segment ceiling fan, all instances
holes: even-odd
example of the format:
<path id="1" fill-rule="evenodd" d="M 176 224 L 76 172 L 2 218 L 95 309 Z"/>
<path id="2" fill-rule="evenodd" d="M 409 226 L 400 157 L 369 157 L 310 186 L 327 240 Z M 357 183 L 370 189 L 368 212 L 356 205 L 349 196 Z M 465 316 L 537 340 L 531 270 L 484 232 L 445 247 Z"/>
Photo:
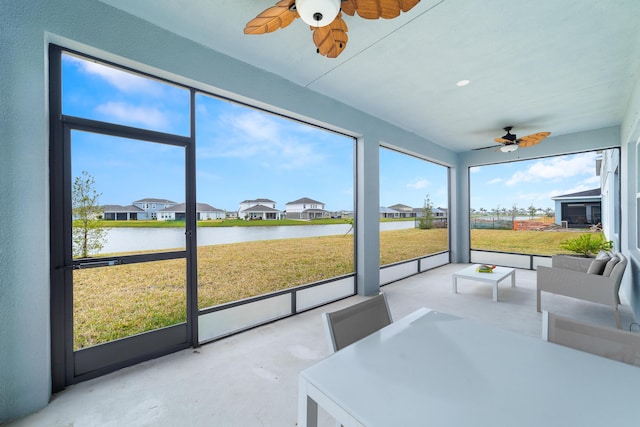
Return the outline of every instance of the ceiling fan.
<path id="1" fill-rule="evenodd" d="M 282 0 L 262 12 L 246 24 L 244 34 L 262 34 L 275 31 L 280 28 L 284 28 L 299 17 L 310 26 L 313 33 L 313 40 L 319 54 L 331 58 L 336 58 L 345 49 L 348 39 L 347 34 L 348 28 L 342 17 L 342 12 L 350 16 L 356 13 L 362 18 L 369 19 L 391 19 L 399 16 L 401 12 L 406 12 L 413 8 L 421 0 Z"/>
<path id="2" fill-rule="evenodd" d="M 533 146 L 539 143 L 551 134 L 551 132 L 540 132 L 520 138 L 516 138 L 518 137 L 514 134 L 509 133 L 513 128 L 512 126 L 508 126 L 503 128 L 507 133 L 503 137 L 495 138 L 495 141 L 503 145 L 497 149 L 503 152 L 511 152 L 516 150 L 520 147 L 524 148 Z"/>

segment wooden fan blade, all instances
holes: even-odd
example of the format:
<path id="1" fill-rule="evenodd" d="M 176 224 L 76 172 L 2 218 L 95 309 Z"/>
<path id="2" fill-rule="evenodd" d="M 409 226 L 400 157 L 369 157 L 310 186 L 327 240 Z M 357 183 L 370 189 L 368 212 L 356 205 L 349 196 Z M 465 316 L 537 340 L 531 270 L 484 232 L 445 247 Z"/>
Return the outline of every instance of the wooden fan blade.
<path id="1" fill-rule="evenodd" d="M 248 22 L 244 29 L 244 34 L 262 34 L 276 31 L 277 29 L 284 28 L 290 24 L 299 16 L 297 11 L 295 9 L 291 9 L 296 0 L 282 0 L 275 5 L 263 11 L 255 18 Z"/>
<path id="2" fill-rule="evenodd" d="M 340 12 L 337 17 L 328 25 L 324 27 L 310 27 L 313 31 L 313 40 L 318 50 L 318 53 L 330 58 L 336 58 L 346 47 L 348 39 L 347 34 L 348 28 L 342 17 Z"/>
<path id="3" fill-rule="evenodd" d="M 524 148 L 532 146 L 537 144 L 550 135 L 550 132 L 540 132 L 538 133 L 532 134 L 521 138 L 517 138 L 516 142 L 519 146 Z"/>
<path id="4" fill-rule="evenodd" d="M 410 10 L 420 2 L 420 0 L 402 0 L 400 1 L 401 5 L 401 8 L 402 12 L 407 12 Z"/>
<path id="5" fill-rule="evenodd" d="M 504 144 L 510 144 L 515 142 L 502 138 L 495 138 L 494 140 L 499 143 Z"/>
<path id="6" fill-rule="evenodd" d="M 350 16 L 354 16 L 356 9 L 356 7 L 354 3 L 356 0 L 343 0 L 341 3 L 341 12 L 346 14 Z"/>
<path id="7" fill-rule="evenodd" d="M 341 10 L 352 17 L 356 13 L 361 17 L 367 19 L 377 19 L 382 18 L 387 19 L 391 19 L 399 16 L 401 12 L 407 12 L 420 2 L 420 0 L 349 0 L 341 2 Z"/>

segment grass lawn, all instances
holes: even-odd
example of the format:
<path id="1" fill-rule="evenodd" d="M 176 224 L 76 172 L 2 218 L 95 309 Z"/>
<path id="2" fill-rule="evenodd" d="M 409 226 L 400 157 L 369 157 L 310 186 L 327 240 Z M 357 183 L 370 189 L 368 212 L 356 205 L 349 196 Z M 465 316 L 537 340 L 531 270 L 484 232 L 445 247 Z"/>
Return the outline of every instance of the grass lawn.
<path id="1" fill-rule="evenodd" d="M 518 231 L 504 230 L 478 229 L 471 229 L 471 248 L 479 250 L 487 250 L 516 253 L 520 253 L 542 255 L 552 255 L 560 253 L 565 253 L 567 251 L 560 247 L 560 242 L 578 237 L 581 234 L 585 234 L 585 231 L 534 231 L 522 230 Z"/>
<path id="2" fill-rule="evenodd" d="M 76 349 L 186 321 L 186 261 L 181 259 L 74 271 L 74 343 Z M 199 247 L 198 252 L 198 299 L 200 309 L 354 272 L 354 240 L 352 234 L 307 238 L 251 242 Z M 499 230 L 472 230 L 472 248 L 522 253 L 551 255 L 560 252 L 558 242 L 578 236 L 576 232 L 505 231 Z M 448 246 L 447 229 L 419 230 L 414 228 L 381 232 L 381 266 L 446 250 Z"/>

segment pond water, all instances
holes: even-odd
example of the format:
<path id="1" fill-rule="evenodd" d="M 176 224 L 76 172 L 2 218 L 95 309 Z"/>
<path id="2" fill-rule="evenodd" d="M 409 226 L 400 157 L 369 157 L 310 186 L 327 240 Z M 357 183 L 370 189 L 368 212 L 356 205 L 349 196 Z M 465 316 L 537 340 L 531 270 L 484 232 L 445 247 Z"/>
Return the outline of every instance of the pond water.
<path id="1" fill-rule="evenodd" d="M 326 225 L 274 226 L 232 227 L 199 227 L 197 231 L 198 246 L 203 246 L 265 240 L 312 237 L 334 235 L 343 235 L 349 232 L 354 233 L 349 224 L 330 224 Z M 124 228 L 108 229 L 106 235 L 106 242 L 100 254 L 152 250 L 185 249 L 185 230 L 181 228 Z M 414 221 L 380 222 L 380 230 L 383 231 L 414 228 Z"/>

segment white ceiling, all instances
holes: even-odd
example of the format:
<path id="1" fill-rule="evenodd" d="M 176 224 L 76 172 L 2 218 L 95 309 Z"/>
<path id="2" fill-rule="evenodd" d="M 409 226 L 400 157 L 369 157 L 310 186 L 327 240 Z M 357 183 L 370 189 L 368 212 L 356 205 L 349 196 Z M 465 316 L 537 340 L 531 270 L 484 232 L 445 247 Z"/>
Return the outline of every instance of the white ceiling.
<path id="1" fill-rule="evenodd" d="M 263 10 L 275 4 L 275 0 L 100 0 L 184 37 L 352 106 L 455 151 L 462 151 L 494 145 L 493 138 L 504 135 L 503 126 L 512 125 L 519 136 L 542 131 L 552 131 L 552 136 L 542 143 L 552 143 L 554 136 L 620 124 L 640 69 L 640 0 L 547 0 L 525 1 L 503 0 L 478 1 L 460 0 L 423 0 L 410 11 L 393 20 L 367 20 L 354 16 L 343 16 L 349 28 L 349 42 L 344 52 L 334 60 L 317 55 L 309 27 L 299 18 L 286 28 L 265 35 L 244 35 L 244 24 Z M 467 87 L 457 87 L 455 83 L 464 78 L 472 81 Z"/>

